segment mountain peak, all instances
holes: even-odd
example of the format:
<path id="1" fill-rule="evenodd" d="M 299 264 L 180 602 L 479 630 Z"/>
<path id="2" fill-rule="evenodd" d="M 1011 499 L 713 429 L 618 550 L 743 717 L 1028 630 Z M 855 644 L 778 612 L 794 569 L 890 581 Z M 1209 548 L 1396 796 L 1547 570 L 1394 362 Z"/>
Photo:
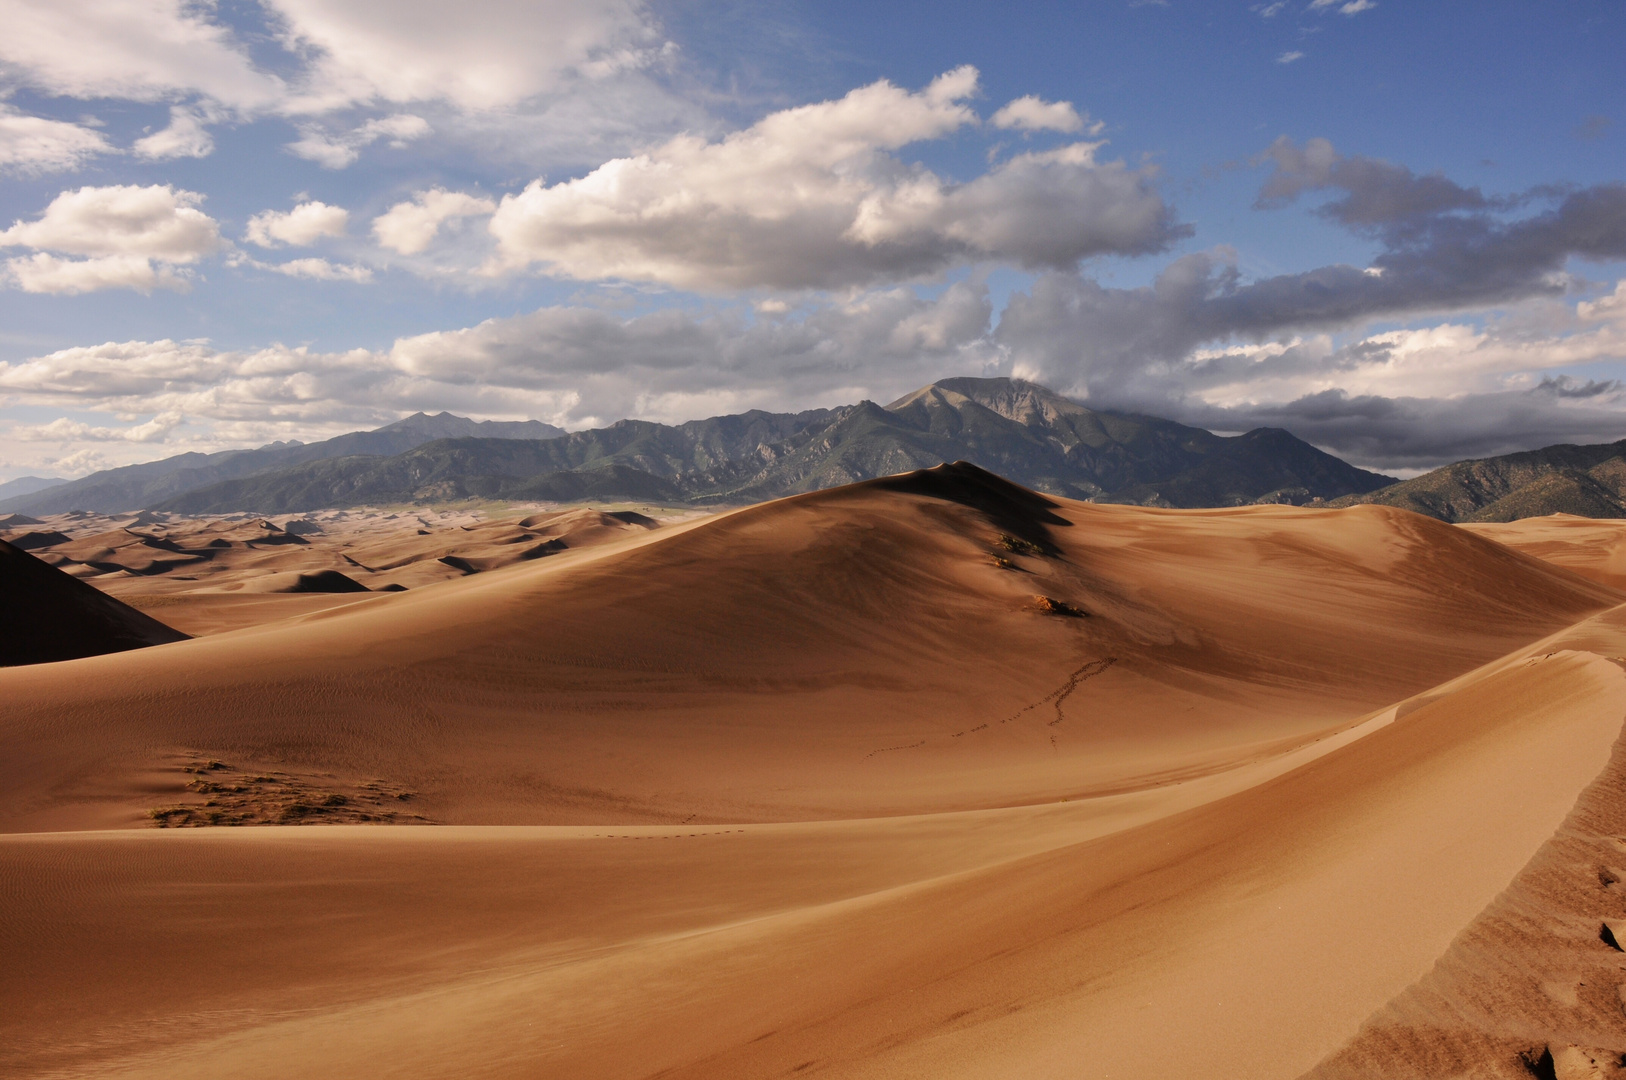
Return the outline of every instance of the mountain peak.
<path id="1" fill-rule="evenodd" d="M 961 408 L 955 398 L 974 403 L 1017 423 L 1028 424 L 1038 421 L 1052 421 L 1061 415 L 1089 414 L 1092 410 L 1046 387 L 1016 377 L 965 377 L 943 378 L 888 405 L 888 410 L 897 411 L 918 403 L 931 407 L 934 402 Z"/>

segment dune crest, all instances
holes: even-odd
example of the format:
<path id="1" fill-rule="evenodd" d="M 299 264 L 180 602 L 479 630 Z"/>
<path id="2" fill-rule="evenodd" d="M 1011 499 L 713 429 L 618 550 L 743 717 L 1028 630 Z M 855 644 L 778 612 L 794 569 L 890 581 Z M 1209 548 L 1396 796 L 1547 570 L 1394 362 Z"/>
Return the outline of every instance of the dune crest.
<path id="1" fill-rule="evenodd" d="M 5 541 L 0 541 L 0 594 L 6 602 L 6 616 L 0 623 L 0 665 L 28 665 L 94 656 L 186 640 L 187 636 L 67 575 Z"/>

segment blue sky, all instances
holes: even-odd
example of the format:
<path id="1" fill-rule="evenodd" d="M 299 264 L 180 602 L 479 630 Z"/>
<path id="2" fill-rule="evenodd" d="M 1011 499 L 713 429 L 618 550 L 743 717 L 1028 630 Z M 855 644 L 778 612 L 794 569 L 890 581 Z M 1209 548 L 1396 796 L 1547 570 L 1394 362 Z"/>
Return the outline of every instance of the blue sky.
<path id="1" fill-rule="evenodd" d="M 130 461 L 371 427 L 418 409 L 593 427 L 628 415 L 670 421 L 750 408 L 794 409 L 896 395 L 947 374 L 1013 374 L 1036 379 L 1099 407 L 1149 411 L 1224 431 L 1279 425 L 1362 464 L 1401 471 L 1546 443 L 1626 438 L 1626 222 L 1625 7 L 1603 0 L 1556 5 L 1349 0 L 1252 3 L 706 3 L 294 0 L 0 0 L 0 290 L 0 475 L 74 475 Z"/>

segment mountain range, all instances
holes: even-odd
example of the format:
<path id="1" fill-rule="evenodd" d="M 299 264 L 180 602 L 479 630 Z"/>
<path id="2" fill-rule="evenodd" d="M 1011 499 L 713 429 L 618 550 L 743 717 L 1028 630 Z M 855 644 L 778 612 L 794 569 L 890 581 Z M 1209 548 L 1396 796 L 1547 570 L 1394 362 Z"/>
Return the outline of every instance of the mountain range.
<path id="1" fill-rule="evenodd" d="M 279 442 L 253 449 L 223 451 L 211 454 L 187 453 L 156 461 L 101 471 L 74 481 L 53 483 L 41 489 L 6 492 L 0 498 L 0 512 L 52 514 L 76 510 L 109 513 L 151 508 L 162 501 L 213 484 L 332 457 L 394 455 L 437 439 L 471 436 L 504 439 L 545 439 L 565 434 L 564 430 L 538 421 L 507 422 L 493 421 L 478 422 L 444 412 L 433 416 L 421 412 L 375 430 L 350 433 L 317 443 Z"/>
<path id="2" fill-rule="evenodd" d="M 67 483 L 64 478 L 49 478 L 33 476 L 24 476 L 0 483 L 0 500 L 32 494 L 45 489 Z"/>
<path id="3" fill-rule="evenodd" d="M 1395 506 L 1449 522 L 1502 522 L 1557 513 L 1596 518 L 1626 518 L 1626 442 L 1582 445 L 1561 444 L 1492 458 L 1461 461 L 1375 491 L 1349 495 L 1330 502 L 1335 506 L 1370 503 Z"/>
<path id="4" fill-rule="evenodd" d="M 1276 428 L 1227 437 L 1155 417 L 1092 410 L 1036 384 L 1013 379 L 956 378 L 940 381 L 884 406 L 871 402 L 791 414 L 755 411 L 674 425 L 628 420 L 603 428 L 538 439 L 473 437 L 434 439 L 394 455 L 308 452 L 308 460 L 197 485 L 148 503 L 152 508 L 198 516 L 249 509 L 265 513 L 294 513 L 334 506 L 480 498 L 523 500 L 625 499 L 671 503 L 745 504 L 963 459 L 1036 489 L 1076 498 L 1167 506 L 1237 505 L 1258 502 L 1307 502 L 1378 489 L 1394 480 L 1356 468 Z M 15 509 L 36 513 L 39 503 L 20 499 Z"/>
<path id="5" fill-rule="evenodd" d="M 1590 517 L 1626 517 L 1626 443 L 1557 447 L 1456 463 L 1406 481 L 1356 468 L 1280 429 L 1262 428 L 1229 437 L 1152 416 L 1092 409 L 1019 378 L 950 378 L 882 406 L 872 402 L 792 413 L 747 412 L 672 425 L 627 419 L 603 428 L 569 433 L 541 422 L 478 422 L 449 414 L 417 414 L 379 429 L 308 444 L 277 443 L 257 449 L 181 455 L 0 498 L 0 513 L 51 514 L 77 509 L 106 513 L 149 508 L 198 515 L 234 512 L 297 513 L 326 507 L 481 498 L 554 501 L 632 500 L 679 504 L 746 504 L 958 460 L 969 461 L 1038 490 L 1080 499 L 1170 507 L 1208 507 L 1268 502 L 1343 506 L 1369 502 L 1397 506 L 1445 521 L 1501 521 L 1560 512 Z"/>

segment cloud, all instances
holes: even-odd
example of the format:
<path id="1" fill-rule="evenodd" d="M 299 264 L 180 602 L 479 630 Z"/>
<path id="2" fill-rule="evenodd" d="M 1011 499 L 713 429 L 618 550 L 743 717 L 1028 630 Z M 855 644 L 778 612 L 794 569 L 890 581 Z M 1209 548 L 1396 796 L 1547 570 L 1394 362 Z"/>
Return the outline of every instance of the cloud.
<path id="1" fill-rule="evenodd" d="M 387 139 L 393 148 L 403 148 L 411 141 L 429 134 L 432 130 L 426 119 L 412 114 L 397 114 L 383 118 L 370 120 L 351 131 L 333 136 L 312 125 L 302 129 L 301 138 L 286 147 L 295 155 L 315 162 L 325 168 L 337 170 L 347 167 L 358 159 L 361 149 L 381 139 Z"/>
<path id="2" fill-rule="evenodd" d="M 34 255 L 9 259 L 5 264 L 10 283 L 26 292 L 73 294 L 112 288 L 130 288 L 147 294 L 159 288 L 184 292 L 190 285 L 187 272 L 177 269 L 223 248 L 217 223 L 197 208 L 203 196 L 166 185 L 87 187 L 59 194 L 36 221 L 19 221 L 0 233 L 0 247 L 26 247 L 36 250 Z M 63 254 L 89 257 L 79 260 L 59 258 Z"/>
<path id="3" fill-rule="evenodd" d="M 0 102 L 0 172 L 35 174 L 76 169 L 92 157 L 116 151 L 101 133 L 80 125 L 23 114 Z"/>
<path id="4" fill-rule="evenodd" d="M 1574 136 L 1583 141 L 1596 141 L 1605 135 L 1612 124 L 1611 118 L 1601 114 L 1594 114 L 1586 117 L 1584 121 L 1574 129 Z"/>
<path id="5" fill-rule="evenodd" d="M 1372 158 L 1340 155 L 1326 138 L 1311 138 L 1301 148 L 1283 135 L 1254 160 L 1257 165 L 1269 161 L 1275 168 L 1261 191 L 1257 206 L 1274 209 L 1289 204 L 1307 191 L 1341 189 L 1346 196 L 1322 207 L 1318 213 L 1349 227 L 1385 226 L 1452 211 L 1485 209 L 1489 204 L 1477 188 L 1464 188 L 1438 174 L 1418 177 L 1407 168 Z"/>
<path id="6" fill-rule="evenodd" d="M 109 461 L 103 453 L 90 447 L 84 447 L 67 454 L 59 456 L 48 456 L 38 459 L 38 463 L 53 474 L 66 477 L 78 477 L 110 467 L 115 463 Z"/>
<path id="7" fill-rule="evenodd" d="M 400 0 L 384 7 L 361 0 L 269 0 L 236 16 L 262 20 L 239 33 L 220 20 L 215 5 L 176 0 L 0 0 L 0 69 L 14 81 L 60 96 L 151 101 L 195 97 L 239 112 L 311 115 L 357 106 L 442 101 L 464 111 L 510 108 L 573 80 L 598 80 L 657 62 L 667 51 L 644 4 L 632 0 L 550 0 L 518 7 L 510 0 L 469 0 L 453 6 L 433 0 Z M 280 76 L 264 70 L 250 56 L 247 41 L 284 46 Z"/>
<path id="8" fill-rule="evenodd" d="M 373 221 L 372 230 L 380 245 L 402 254 L 416 254 L 424 251 L 447 222 L 467 217 L 489 215 L 495 212 L 497 204 L 487 198 L 434 188 L 416 193 L 412 200 L 396 204 Z"/>
<path id="9" fill-rule="evenodd" d="M 1572 192 L 1551 210 L 1507 223 L 1489 217 L 1446 214 L 1418 220 L 1407 211 L 1396 229 L 1382 234 L 1390 243 L 1367 268 L 1334 265 L 1244 283 L 1230 253 L 1221 250 L 1181 256 L 1162 271 L 1151 286 L 1116 290 L 1076 275 L 1052 274 L 1040 279 L 1029 294 L 1013 296 L 999 333 L 1019 340 L 1039 370 L 1078 377 L 1096 392 L 1118 401 L 1143 395 L 1162 378 L 1157 373 L 1207 342 L 1259 338 L 1290 332 L 1345 329 L 1365 321 L 1485 308 L 1562 295 L 1568 282 L 1561 274 L 1567 258 L 1616 259 L 1626 257 L 1626 186 L 1612 185 Z"/>
<path id="10" fill-rule="evenodd" d="M 712 125 L 702 96 L 678 94 L 669 83 L 677 47 L 664 39 L 645 0 L 469 0 L 452 6 L 433 0 L 403 0 L 383 6 L 358 0 L 261 0 L 227 4 L 196 0 L 0 0 L 0 84 L 83 100 L 162 102 L 173 109 L 169 126 L 138 140 L 133 152 L 148 161 L 206 155 L 213 145 L 206 124 L 286 118 L 299 128 L 290 152 L 329 169 L 346 168 L 379 139 L 398 147 L 429 134 L 431 120 L 444 137 L 495 161 L 572 167 L 594 163 L 686 128 L 701 131 Z M 57 154 L 43 156 L 44 168 L 72 167 L 93 147 L 80 137 L 80 156 L 63 156 L 60 130 Z"/>
<path id="11" fill-rule="evenodd" d="M 1326 12 L 1335 8 L 1346 16 L 1352 16 L 1376 7 L 1374 0 L 1312 0 L 1308 10 Z"/>
<path id="12" fill-rule="evenodd" d="M 204 125 L 208 118 L 196 110 L 178 106 L 171 106 L 171 123 L 168 127 L 136 141 L 132 148 L 136 156 L 149 160 L 167 160 L 179 158 L 206 158 L 214 149 L 213 139 Z"/>
<path id="13" fill-rule="evenodd" d="M 1453 322 L 1360 335 L 1342 344 L 1329 332 L 1283 335 L 1272 341 L 1244 286 L 1214 289 L 1213 256 L 1178 259 L 1150 288 L 1119 290 L 1073 275 L 1048 275 L 1028 294 L 1013 295 L 992 338 L 1017 373 L 1057 387 L 1102 407 L 1147 412 L 1228 431 L 1274 424 L 1373 467 L 1433 466 L 1463 456 L 1519 448 L 1616 430 L 1626 436 L 1626 399 L 1617 394 L 1557 395 L 1544 376 L 1597 363 L 1626 361 L 1626 288 L 1571 307 L 1536 297 L 1513 309 L 1515 314 L 1489 326 Z M 1423 415 L 1419 410 L 1458 417 L 1457 425 L 1386 444 L 1399 428 L 1382 427 L 1383 438 L 1360 436 L 1360 416 L 1373 416 L 1378 402 L 1410 401 L 1411 413 L 1387 411 L 1382 416 Z M 1494 415 L 1525 418 L 1524 426 L 1494 427 L 1470 423 L 1472 410 L 1440 404 L 1459 399 L 1502 403 Z M 1301 323 L 1291 307 L 1273 313 Z"/>
<path id="14" fill-rule="evenodd" d="M 345 234 L 349 213 L 346 209 L 315 201 L 306 201 L 287 212 L 265 211 L 250 217 L 245 232 L 245 239 L 259 246 L 269 248 L 285 244 L 296 246 L 307 246 L 325 237 L 339 237 Z"/>
<path id="15" fill-rule="evenodd" d="M 135 186 L 118 185 L 103 187 L 88 186 L 59 194 L 35 222 L 19 221 L 0 233 L 0 246 L 22 246 L 74 255 L 97 256 L 130 255 L 148 257 L 171 263 L 191 263 L 222 248 L 217 222 L 197 208 L 205 196 L 166 185 Z"/>
<path id="16" fill-rule="evenodd" d="M 204 342 L 136 341 L 65 350 L 0 367 L 0 395 L 13 404 L 133 417 L 186 416 L 166 444 L 208 447 L 275 438 L 315 438 L 382 422 L 421 408 L 505 417 L 532 416 L 569 427 L 597 426 L 628 416 L 673 422 L 751 408 L 794 409 L 894 396 L 949 374 L 1013 374 L 1037 379 L 1100 407 L 1146 411 L 1225 431 L 1277 425 L 1371 467 L 1413 468 L 1558 441 L 1597 441 L 1626 435 L 1626 393 L 1617 383 L 1576 380 L 1566 370 L 1626 357 L 1626 285 L 1576 304 L 1537 300 L 1493 325 L 1459 321 L 1338 338 L 1319 332 L 1266 341 L 1229 341 L 1221 330 L 1190 328 L 1189 293 L 1203 278 L 1177 263 L 1160 281 L 1161 301 L 1057 272 L 1012 299 L 996 328 L 988 289 L 978 281 L 959 282 L 930 299 L 907 289 L 884 289 L 792 308 L 781 301 L 697 311 L 661 310 L 631 317 L 595 308 L 562 305 L 461 329 L 403 337 L 387 349 L 326 353 L 278 345 L 254 351 L 219 350 Z"/>
<path id="17" fill-rule="evenodd" d="M 286 276 L 323 281 L 348 281 L 356 283 L 368 283 L 374 278 L 371 269 L 353 264 L 334 263 L 322 258 L 301 258 L 278 264 L 254 264 Z"/>
<path id="18" fill-rule="evenodd" d="M 1077 132 L 1084 128 L 1085 122 L 1070 102 L 1046 102 L 1034 95 L 1026 95 L 1012 101 L 996 112 L 991 118 L 993 125 L 1002 129 L 1016 129 L 1026 131 L 1053 131 L 1066 133 Z M 1097 124 L 1092 134 L 1097 133 L 1101 126 Z"/>
<path id="19" fill-rule="evenodd" d="M 147 295 L 158 289 L 183 292 L 191 288 L 187 272 L 135 255 L 115 255 L 84 259 L 65 259 L 43 252 L 10 259 L 5 262 L 6 275 L 14 286 L 28 293 L 73 295 L 113 288 L 128 288 Z"/>
<path id="20" fill-rule="evenodd" d="M 998 359 L 987 338 L 992 306 L 986 288 L 975 282 L 952 285 L 933 300 L 906 290 L 885 290 L 815 307 L 800 318 L 756 319 L 740 308 L 696 313 L 668 310 L 630 317 L 584 307 L 552 307 L 459 330 L 401 338 L 390 349 L 324 353 L 280 346 L 245 352 L 217 349 L 204 342 L 135 341 L 69 349 L 14 363 L 0 363 L 0 396 L 13 403 L 126 416 L 185 415 L 192 425 L 224 445 L 230 432 L 253 431 L 258 438 L 317 437 L 381 423 L 418 409 L 445 408 L 486 416 L 532 416 L 575 427 L 607 423 L 628 415 L 671 421 L 749 408 L 839 404 L 867 396 L 886 399 L 944 373 L 991 373 Z"/>
<path id="21" fill-rule="evenodd" d="M 400 0 L 384 6 L 362 0 L 268 0 L 284 20 L 286 40 L 313 57 L 306 82 L 289 107 L 313 112 L 372 102 L 397 103 L 443 100 L 465 111 L 507 108 L 559 87 L 567 77 L 602 78 L 650 63 L 660 54 L 661 43 L 643 4 L 624 0 L 554 0 L 520 7 L 504 0 L 472 0 L 451 6 L 438 0 Z"/>
<path id="22" fill-rule="evenodd" d="M 113 98 L 138 101 L 161 101 L 195 93 L 233 108 L 257 109 L 271 106 L 285 95 L 285 86 L 278 78 L 258 71 L 228 29 L 205 18 L 212 8 L 179 0 L 53 0 L 48 4 L 23 0 L 0 0 L 0 24 L 7 28 L 0 36 L 0 67 L 13 80 L 51 94 L 84 99 Z"/>
<path id="23" fill-rule="evenodd" d="M 8 433 L 11 437 L 25 441 L 76 442 L 114 442 L 163 443 L 173 430 L 186 420 L 179 413 L 163 413 L 145 422 L 128 427 L 118 428 L 93 425 L 63 417 L 45 424 L 34 426 L 18 425 L 11 428 Z"/>
<path id="24" fill-rule="evenodd" d="M 1561 443 L 1603 443 L 1626 438 L 1626 390 L 1614 383 L 1584 384 L 1559 376 L 1530 388 L 1468 393 L 1447 397 L 1353 395 L 1334 389 L 1283 404 L 1190 413 L 1190 422 L 1211 424 L 1222 430 L 1242 430 L 1260 426 L 1280 427 L 1365 467 L 1411 472 L 1465 459 L 1494 456 Z"/>
<path id="25" fill-rule="evenodd" d="M 963 66 L 913 94 L 882 81 L 852 91 L 841 99 L 784 110 L 715 142 L 684 134 L 645 154 L 612 160 L 580 178 L 551 185 L 536 180 L 519 195 L 504 196 L 489 226 L 502 256 L 493 270 L 514 270 L 539 262 L 548 273 L 568 278 L 653 281 L 702 292 L 743 288 L 835 288 L 928 274 L 967 260 L 996 260 L 1028 267 L 1062 267 L 1094 255 L 1152 253 L 1186 233 L 1155 189 L 1153 172 L 1095 160 L 1097 144 L 1081 143 L 1013 158 L 966 184 L 953 184 L 890 153 L 904 146 L 943 137 L 977 120 L 964 100 L 977 89 L 976 69 Z"/>
<path id="26" fill-rule="evenodd" d="M 1283 65 L 1290 64 L 1301 59 L 1306 55 L 1301 51 L 1293 50 L 1282 53 L 1278 56 L 1276 62 Z"/>
<path id="27" fill-rule="evenodd" d="M 931 301 L 902 288 L 865 293 L 847 301 L 816 306 L 800 319 L 748 319 L 737 309 L 699 315 L 667 310 L 630 318 L 579 307 L 546 308 L 524 316 L 491 320 L 466 330 L 432 333 L 398 340 L 389 353 L 392 366 L 413 379 L 466 388 L 490 401 L 537 402 L 538 415 L 569 426 L 606 423 L 627 415 L 670 421 L 753 407 L 798 407 L 891 395 L 937 377 L 946 369 L 977 372 L 991 370 L 996 358 L 987 338 L 992 302 L 980 283 L 959 283 Z"/>

